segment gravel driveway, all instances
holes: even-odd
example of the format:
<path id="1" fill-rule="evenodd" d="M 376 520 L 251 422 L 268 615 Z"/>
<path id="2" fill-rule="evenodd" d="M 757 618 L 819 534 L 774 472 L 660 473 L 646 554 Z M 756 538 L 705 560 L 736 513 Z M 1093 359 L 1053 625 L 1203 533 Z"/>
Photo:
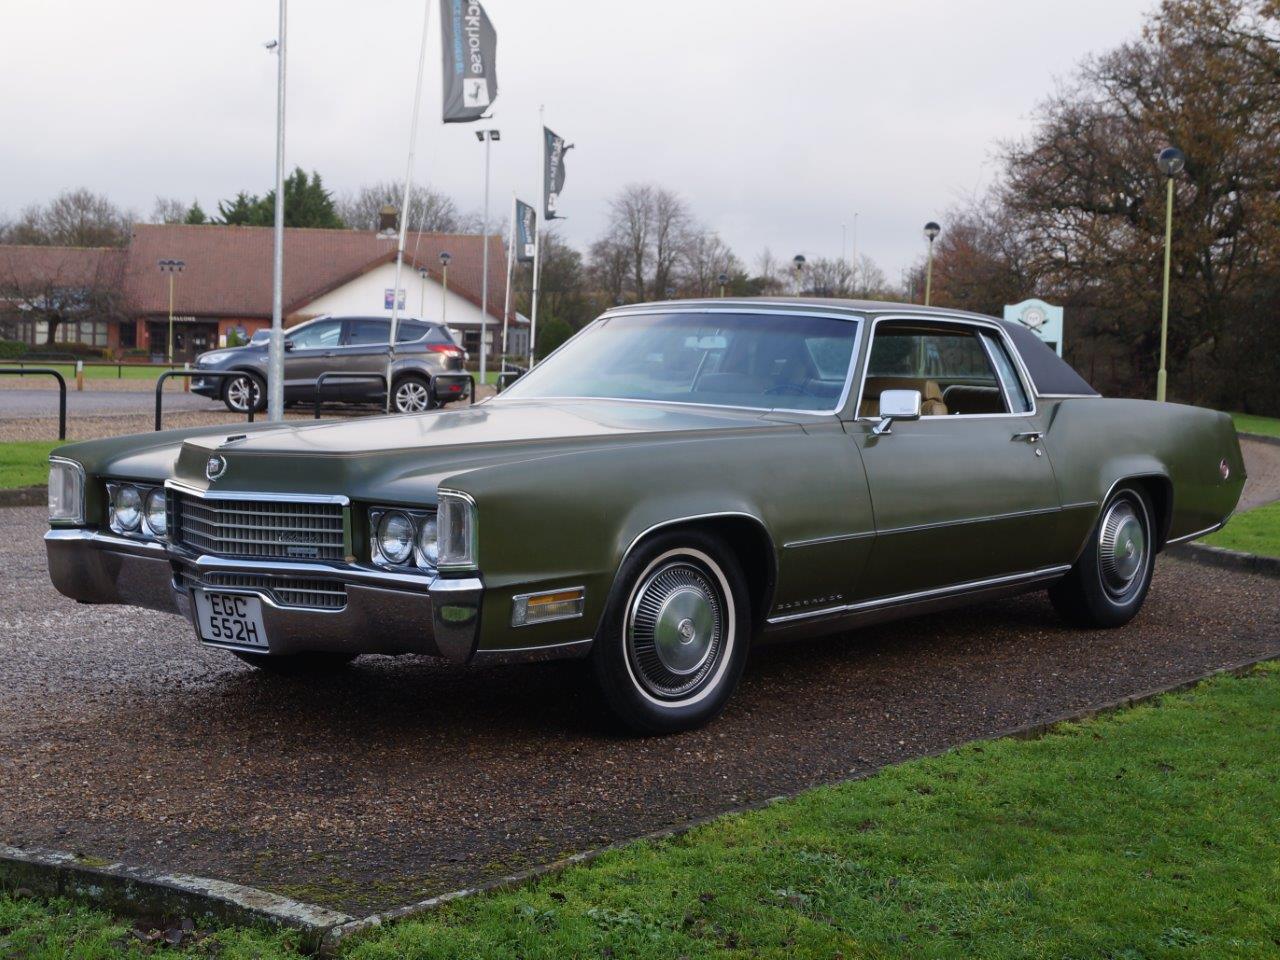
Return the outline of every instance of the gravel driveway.
<path id="1" fill-rule="evenodd" d="M 578 663 L 469 670 L 421 658 L 365 657 L 339 678 L 293 681 L 257 675 L 224 652 L 198 647 L 185 620 L 113 607 L 77 607 L 49 587 L 40 536 L 46 526 L 40 509 L 6 509 L 0 561 L 0 841 L 53 847 L 248 883 L 356 913 L 401 903 L 739 804 L 861 772 L 941 747 L 1119 697 L 1280 648 L 1280 582 L 1163 557 L 1146 608 L 1132 626 L 1114 632 L 1078 632 L 1061 626 L 1041 594 L 757 653 L 724 718 L 704 730 L 661 739 L 629 739 L 615 732 L 589 692 Z"/>

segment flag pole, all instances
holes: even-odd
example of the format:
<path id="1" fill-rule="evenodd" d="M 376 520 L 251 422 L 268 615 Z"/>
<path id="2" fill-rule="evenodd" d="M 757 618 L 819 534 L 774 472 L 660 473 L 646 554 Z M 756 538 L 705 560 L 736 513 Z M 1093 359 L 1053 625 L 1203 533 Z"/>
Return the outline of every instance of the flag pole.
<path id="1" fill-rule="evenodd" d="M 510 313 L 510 306 L 514 257 L 514 250 L 517 236 L 516 217 L 516 195 L 513 189 L 510 223 L 503 316 L 501 370 L 505 374 L 507 361 L 508 345 L 508 320 Z M 500 377 L 499 388 L 503 385 Z"/>
<path id="2" fill-rule="evenodd" d="M 386 412 L 390 413 L 392 408 L 392 374 L 396 356 L 396 347 L 399 316 L 399 296 L 410 204 L 410 191 L 414 165 L 420 106 L 427 50 L 432 0 L 424 0 L 424 20 L 411 123 L 410 140 L 400 218 L 392 295 L 392 314 L 390 326 L 388 360 L 386 370 Z"/>
<path id="3" fill-rule="evenodd" d="M 482 250 L 482 308 L 480 347 L 479 381 L 482 386 L 486 384 L 488 338 L 487 333 L 488 320 L 489 266 L 488 228 L 489 222 L 490 176 L 490 152 L 492 140 L 492 131 L 483 131 L 485 152 L 484 167 Z"/>
<path id="4" fill-rule="evenodd" d="M 267 401 L 269 421 L 282 421 L 284 417 L 283 259 L 285 197 L 284 193 L 287 18 L 287 0 L 279 0 L 279 23 L 276 52 L 278 57 L 277 71 L 276 192 L 275 198 L 273 244 L 272 320 L 268 354 Z M 171 294 L 169 359 L 172 363 L 172 290 L 173 276 L 170 272 L 170 290 Z M 250 390 L 249 403 L 254 406 L 256 400 Z"/>
<path id="5" fill-rule="evenodd" d="M 545 108 L 540 104 L 539 111 L 539 135 L 540 149 L 539 176 L 541 183 L 540 193 L 541 201 L 535 226 L 543 229 L 535 229 L 535 243 L 532 288 L 530 337 L 528 366 L 531 370 L 535 362 L 540 273 L 542 250 L 542 236 L 546 228 L 546 132 L 544 116 Z"/>

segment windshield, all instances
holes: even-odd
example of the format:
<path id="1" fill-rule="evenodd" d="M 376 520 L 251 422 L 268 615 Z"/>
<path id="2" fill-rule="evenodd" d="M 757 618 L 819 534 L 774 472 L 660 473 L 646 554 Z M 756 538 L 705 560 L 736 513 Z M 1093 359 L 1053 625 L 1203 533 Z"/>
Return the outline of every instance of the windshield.
<path id="1" fill-rule="evenodd" d="M 667 313 L 612 316 L 590 325 L 503 394 L 502 398 L 584 397 L 677 402 L 770 409 L 834 411 L 842 399 L 858 329 L 857 320 L 782 314 Z"/>

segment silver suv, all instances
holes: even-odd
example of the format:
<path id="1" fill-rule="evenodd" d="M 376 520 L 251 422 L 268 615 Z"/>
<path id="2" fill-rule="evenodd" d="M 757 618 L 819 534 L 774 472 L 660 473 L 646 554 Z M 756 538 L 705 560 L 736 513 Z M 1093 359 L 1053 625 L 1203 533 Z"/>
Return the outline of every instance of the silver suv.
<path id="1" fill-rule="evenodd" d="M 317 381 L 322 373 L 335 372 L 386 375 L 390 322 L 387 318 L 322 316 L 285 331 L 285 403 L 314 401 Z M 393 408 L 400 413 L 419 412 L 466 397 L 467 383 L 461 375 L 466 355 L 443 325 L 415 319 L 403 319 L 398 324 L 396 358 L 391 387 Z M 196 358 L 196 369 L 243 372 L 243 376 L 192 380 L 192 392 L 223 401 L 231 411 L 244 414 L 252 403 L 256 411 L 266 409 L 267 340 L 256 337 L 248 345 L 207 352 Z M 372 378 L 368 380 L 340 379 L 323 383 L 321 400 L 355 402 L 381 401 L 384 397 L 382 382 Z"/>

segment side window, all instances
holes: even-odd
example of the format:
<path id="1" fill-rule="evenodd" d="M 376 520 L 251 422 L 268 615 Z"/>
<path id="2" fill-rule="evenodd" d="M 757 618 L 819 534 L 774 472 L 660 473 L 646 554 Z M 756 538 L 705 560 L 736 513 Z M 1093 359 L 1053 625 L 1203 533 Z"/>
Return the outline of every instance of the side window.
<path id="1" fill-rule="evenodd" d="M 416 341 L 420 339 L 431 329 L 430 325 L 416 321 L 401 321 L 397 327 L 397 343 L 404 343 Z"/>
<path id="2" fill-rule="evenodd" d="M 1014 365 L 1001 339 L 994 334 L 984 331 L 981 335 L 995 366 L 1012 412 L 1018 413 L 1031 412 L 1032 405 Z"/>
<path id="3" fill-rule="evenodd" d="M 340 339 L 343 321 L 335 319 L 329 320 L 317 321 L 296 329 L 288 334 L 288 338 L 293 344 L 295 349 L 312 349 L 338 346 Z"/>
<path id="4" fill-rule="evenodd" d="M 374 318 L 363 318 L 359 319 L 348 320 L 347 346 L 356 346 L 387 344 L 390 332 L 390 321 Z"/>
<path id="5" fill-rule="evenodd" d="M 859 409 L 860 417 L 879 416 L 879 396 L 885 389 L 919 390 L 922 399 L 921 412 L 924 417 L 976 415 L 1007 412 L 1000 380 L 977 330 L 960 324 L 931 324 L 920 322 L 882 322 L 876 326 L 868 364 L 868 371 Z"/>

